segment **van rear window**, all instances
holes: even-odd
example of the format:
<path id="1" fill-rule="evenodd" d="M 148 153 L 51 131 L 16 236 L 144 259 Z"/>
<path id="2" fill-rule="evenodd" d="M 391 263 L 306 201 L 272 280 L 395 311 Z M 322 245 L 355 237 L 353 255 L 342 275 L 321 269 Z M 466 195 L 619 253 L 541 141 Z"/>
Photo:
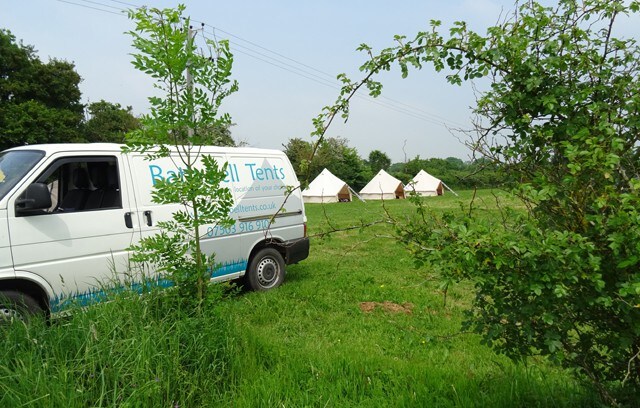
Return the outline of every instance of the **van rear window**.
<path id="1" fill-rule="evenodd" d="M 0 199 L 2 199 L 45 155 L 44 151 L 34 150 L 21 150 L 17 151 L 7 151 L 0 154 Z"/>

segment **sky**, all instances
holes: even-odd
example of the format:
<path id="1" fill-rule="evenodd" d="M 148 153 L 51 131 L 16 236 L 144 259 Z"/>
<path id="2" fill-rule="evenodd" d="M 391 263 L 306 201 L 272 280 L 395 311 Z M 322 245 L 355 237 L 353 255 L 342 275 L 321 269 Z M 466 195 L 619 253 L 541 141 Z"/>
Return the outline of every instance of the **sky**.
<path id="1" fill-rule="evenodd" d="M 289 139 L 296 138 L 312 141 L 312 120 L 324 107 L 334 102 L 340 89 L 335 76 L 343 72 L 356 81 L 363 76 L 358 69 L 368 57 L 355 49 L 363 42 L 378 50 L 394 45 L 393 38 L 396 33 L 410 38 L 420 31 L 428 31 L 430 19 L 441 20 L 446 27 L 459 20 L 466 21 L 471 28 L 482 33 L 503 15 L 513 10 L 514 2 L 506 0 L 317 0 L 278 0 L 184 1 L 186 15 L 197 21 L 206 23 L 206 35 L 229 39 L 234 57 L 233 78 L 239 82 L 239 91 L 225 100 L 221 110 L 230 114 L 234 125 L 231 129 L 233 138 L 254 147 L 282 149 Z M 181 2 L 132 0 L 0 0 L 0 28 L 8 29 L 25 44 L 34 46 L 43 62 L 53 58 L 73 62 L 82 79 L 80 86 L 83 103 L 106 101 L 132 107 L 135 115 L 148 113 L 147 98 L 154 93 L 153 82 L 131 64 L 133 49 L 127 31 L 133 30 L 133 22 L 121 11 L 143 5 L 161 8 L 174 7 Z M 382 98 L 372 99 L 365 95 L 353 99 L 348 123 L 336 122 L 327 133 L 327 137 L 343 137 L 365 159 L 372 150 L 383 150 L 395 163 L 413 158 L 454 157 L 469 160 L 471 152 L 464 145 L 465 136 L 452 130 L 456 128 L 470 129 L 475 97 L 470 83 L 455 86 L 448 84 L 442 74 L 427 67 L 402 79 L 397 69 L 379 76 L 384 86 Z"/>

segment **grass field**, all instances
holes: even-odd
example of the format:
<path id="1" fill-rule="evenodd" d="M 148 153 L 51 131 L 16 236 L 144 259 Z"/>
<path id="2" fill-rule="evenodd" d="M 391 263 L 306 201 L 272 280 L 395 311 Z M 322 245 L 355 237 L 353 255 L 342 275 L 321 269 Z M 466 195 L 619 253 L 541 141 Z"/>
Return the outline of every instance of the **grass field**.
<path id="1" fill-rule="evenodd" d="M 309 259 L 290 268 L 286 283 L 277 293 L 249 293 L 234 299 L 226 305 L 241 338 L 237 372 L 254 374 L 239 378 L 232 400 L 240 406 L 391 406 L 423 407 L 432 406 L 590 406 L 596 397 L 576 383 L 569 374 L 543 361 L 532 361 L 517 365 L 481 345 L 479 336 L 460 333 L 461 316 L 471 301 L 472 285 L 468 283 L 455 286 L 450 290 L 445 305 L 436 270 L 416 270 L 406 252 L 391 238 L 392 228 L 386 224 L 379 224 L 372 227 L 331 234 L 326 239 L 314 239 Z M 384 219 L 385 210 L 397 217 L 405 217 L 413 208 L 408 201 L 386 202 L 384 210 L 380 202 L 357 202 L 307 206 L 310 234 L 349 227 Z M 428 199 L 428 204 L 436 211 L 467 208 L 473 193 L 464 191 L 459 199 L 452 195 Z M 488 214 L 495 210 L 495 199 L 491 192 L 482 192 L 475 205 L 486 206 Z M 372 311 L 362 311 L 372 304 L 364 302 L 376 302 Z"/>
<path id="2" fill-rule="evenodd" d="M 408 254 L 391 237 L 394 229 L 386 222 L 365 228 L 355 228 L 313 238 L 310 258 L 289 268 L 284 286 L 266 293 L 239 293 L 218 302 L 211 314 L 198 319 L 185 318 L 179 311 L 166 310 L 159 296 L 146 301 L 126 297 L 55 322 L 50 326 L 13 327 L 2 333 L 0 357 L 0 406 L 141 406 L 190 407 L 203 406 L 268 407 L 574 407 L 599 406 L 595 392 L 577 382 L 571 374 L 539 358 L 516 364 L 482 345 L 479 336 L 460 332 L 461 319 L 473 296 L 471 282 L 450 287 L 445 304 L 436 270 L 416 270 Z M 384 218 L 385 211 L 397 217 L 406 217 L 414 207 L 405 200 L 389 202 L 357 202 L 306 206 L 310 235 L 367 224 Z M 435 211 L 467 209 L 472 193 L 464 191 L 458 199 L 451 194 L 426 201 Z M 495 197 L 485 190 L 476 201 L 491 216 L 495 208 Z"/>

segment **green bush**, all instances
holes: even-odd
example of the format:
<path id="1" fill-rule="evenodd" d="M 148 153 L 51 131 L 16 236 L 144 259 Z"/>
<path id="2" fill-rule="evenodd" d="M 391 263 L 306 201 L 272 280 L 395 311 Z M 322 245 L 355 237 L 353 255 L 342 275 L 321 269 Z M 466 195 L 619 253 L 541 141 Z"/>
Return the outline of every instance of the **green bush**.
<path id="1" fill-rule="evenodd" d="M 489 78 L 488 88 L 480 89 L 474 113 L 478 116 L 470 145 L 489 162 L 499 165 L 527 211 L 525 216 L 513 219 L 505 212 L 501 222 L 489 221 L 471 208 L 462 215 L 432 217 L 419 207 L 416 219 L 400 228 L 401 240 L 410 246 L 418 262 L 428 262 L 443 273 L 446 282 L 469 277 L 476 283 L 477 292 L 467 326 L 484 335 L 486 342 L 514 357 L 546 354 L 590 379 L 609 403 L 634 402 L 640 387 L 640 225 L 640 131 L 640 48 L 635 39 L 618 38 L 617 22 L 637 16 L 639 1 L 561 0 L 552 8 L 532 1 L 523 2 L 513 14 L 503 18 L 484 35 L 471 31 L 465 22 L 455 22 L 446 37 L 440 34 L 441 21 L 432 21 L 430 29 L 411 38 L 395 36 L 396 46 L 375 53 L 366 43 L 358 47 L 371 57 L 361 68 L 366 78 L 356 83 L 341 75 L 343 87 L 335 105 L 326 107 L 314 121 L 316 135 L 322 136 L 337 113 L 347 118 L 350 98 L 365 85 L 373 96 L 379 95 L 383 86 L 371 77 L 398 64 L 403 76 L 428 64 L 447 73 L 446 80 L 455 85 L 479 78 Z"/>

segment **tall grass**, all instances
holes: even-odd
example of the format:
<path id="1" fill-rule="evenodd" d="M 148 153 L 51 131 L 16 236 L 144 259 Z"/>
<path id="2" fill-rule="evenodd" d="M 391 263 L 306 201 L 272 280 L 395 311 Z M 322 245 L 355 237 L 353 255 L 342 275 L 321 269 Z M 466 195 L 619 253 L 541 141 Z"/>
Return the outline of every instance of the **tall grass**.
<path id="1" fill-rule="evenodd" d="M 51 324 L 17 325 L 2 330 L 0 350 L 0 406 L 71 407 L 102 406 L 179 407 L 223 406 L 244 407 L 576 407 L 600 406 L 595 393 L 577 381 L 573 375 L 539 358 L 517 364 L 485 347 L 477 335 L 460 332 L 461 320 L 473 297 L 473 286 L 467 282 L 450 288 L 445 302 L 436 270 L 418 270 L 403 249 L 392 238 L 393 226 L 384 222 L 365 228 L 354 228 L 312 240 L 310 259 L 289 267 L 284 286 L 266 293 L 243 293 L 225 297 L 218 292 L 206 314 L 200 316 L 173 308 L 165 292 L 142 297 L 121 295 L 113 302 L 74 311 L 68 318 L 58 319 Z M 310 234 L 368 224 L 387 216 L 404 217 L 412 211 L 412 205 L 406 201 L 385 202 L 358 202 L 307 206 Z M 434 211 L 459 211 L 468 208 L 472 194 L 466 191 L 459 199 L 451 195 L 429 199 L 428 204 Z M 495 214 L 495 197 L 484 191 L 475 204 L 485 206 L 487 217 Z"/>
<path id="2" fill-rule="evenodd" d="M 34 406 L 39 407 L 95 407 L 118 406 L 179 407 L 205 406 L 214 403 L 224 386 L 230 359 L 228 353 L 228 320 L 219 314 L 219 305 L 212 306 L 200 315 L 174 308 L 179 304 L 164 293 L 156 292 L 143 297 L 134 294 L 120 293 L 110 302 L 83 309 L 73 309 L 68 316 L 55 319 L 48 325 L 38 320 L 25 324 L 18 322 L 2 329 L 0 356 L 0 407 Z"/>

